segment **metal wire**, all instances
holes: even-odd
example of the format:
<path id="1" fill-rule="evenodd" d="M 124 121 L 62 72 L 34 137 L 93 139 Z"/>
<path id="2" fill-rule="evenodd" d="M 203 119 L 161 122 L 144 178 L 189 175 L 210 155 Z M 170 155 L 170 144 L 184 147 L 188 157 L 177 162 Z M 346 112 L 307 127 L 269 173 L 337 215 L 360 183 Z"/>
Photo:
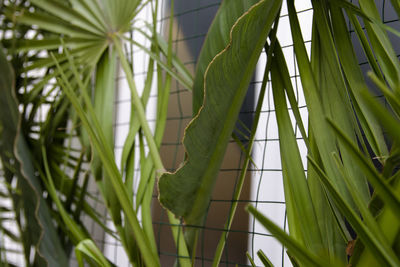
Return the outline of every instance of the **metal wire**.
<path id="1" fill-rule="evenodd" d="M 282 186 L 282 172 L 279 160 L 274 166 L 270 163 L 271 158 L 279 158 L 278 133 L 274 132 L 276 121 L 271 92 L 269 87 L 261 117 L 259 128 L 254 147 L 258 152 L 259 164 L 249 168 L 245 187 L 241 199 L 237 201 L 239 205 L 237 214 L 230 230 L 220 266 L 249 266 L 245 254 L 247 249 L 255 259 L 258 246 L 256 240 L 267 247 L 275 242 L 271 235 L 263 230 L 254 219 L 249 217 L 242 209 L 248 204 L 252 204 L 261 209 L 277 209 L 275 220 L 279 225 L 287 231 L 285 203 L 282 196 L 266 196 L 261 192 L 274 190 L 266 187 L 275 184 L 278 188 Z M 240 150 L 234 148 L 235 143 L 231 141 L 229 150 L 237 156 L 231 158 L 224 163 L 220 171 L 220 176 L 208 209 L 209 212 L 204 226 L 180 225 L 184 227 L 195 227 L 201 230 L 198 241 L 198 245 L 195 257 L 195 266 L 211 266 L 217 242 L 222 232 L 227 230 L 224 225 L 227 213 L 233 202 L 232 197 L 233 189 L 239 177 L 244 156 Z M 214 0 L 201 0 L 195 1 L 175 0 L 174 30 L 174 51 L 184 60 L 184 64 L 191 70 L 195 69 L 196 60 L 208 28 L 221 2 Z M 191 96 L 187 89 L 176 82 L 171 91 L 171 100 L 167 123 L 167 134 L 162 143 L 161 153 L 165 160 L 165 167 L 170 171 L 176 170 L 185 155 L 181 143 L 184 129 L 192 117 L 190 103 Z M 179 255 L 171 239 L 170 226 L 165 211 L 159 206 L 156 194 L 153 203 L 153 221 L 159 254 L 163 266 L 172 266 Z M 303 97 L 292 44 L 288 41 L 281 44 L 287 58 L 291 77 L 296 90 L 302 116 L 307 117 L 307 111 Z M 378 0 L 383 21 L 396 29 L 400 28 L 398 19 L 391 10 L 389 1 Z M 273 257 L 275 266 L 292 266 L 286 255 L 284 246 L 276 245 L 278 249 Z M 254 90 L 253 95 L 257 96 L 261 81 L 257 74 L 249 90 Z M 312 15 L 311 5 L 306 4 L 297 12 L 303 17 Z M 241 115 L 254 115 L 255 105 L 242 108 Z M 117 130 L 128 126 L 128 122 L 116 121 L 115 126 Z M 129 104 L 129 99 L 118 99 L 116 103 L 117 107 L 125 103 Z M 369 67 L 364 57 L 359 56 L 359 61 L 361 66 Z M 357 38 L 350 26 L 350 33 L 357 49 Z M 167 23 L 171 18 L 166 14 L 161 18 L 160 23 Z M 296 135 L 300 147 L 303 141 L 296 128 Z M 282 23 L 287 22 L 287 13 L 282 12 Z M 310 44 L 311 33 L 305 43 L 309 48 Z M 115 147 L 117 151 L 122 149 L 122 145 L 117 143 Z M 168 9 L 169 1 L 165 0 L 163 6 Z M 144 72 L 136 72 L 136 75 L 144 75 Z M 362 54 L 360 46 L 357 53 Z M 157 97 L 152 93 L 151 98 Z"/>

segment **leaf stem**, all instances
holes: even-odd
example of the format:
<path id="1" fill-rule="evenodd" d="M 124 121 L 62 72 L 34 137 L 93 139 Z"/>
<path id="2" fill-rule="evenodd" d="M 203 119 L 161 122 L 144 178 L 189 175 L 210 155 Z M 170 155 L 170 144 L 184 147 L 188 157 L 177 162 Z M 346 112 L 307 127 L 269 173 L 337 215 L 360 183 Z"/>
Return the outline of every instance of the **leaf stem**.
<path id="1" fill-rule="evenodd" d="M 156 169 L 156 175 L 166 172 L 162 162 L 157 146 L 150 128 L 146 118 L 145 111 L 137 91 L 131 70 L 123 52 L 121 46 L 121 41 L 115 35 L 113 39 L 117 52 L 119 56 L 122 67 L 126 75 L 126 78 L 131 91 L 131 96 L 133 101 L 134 107 L 136 111 L 145 136 L 154 165 Z M 183 233 L 182 229 L 175 229 L 179 226 L 171 226 L 172 231 L 175 243 L 178 248 L 180 256 L 180 262 L 182 266 L 191 266 L 190 261 L 189 253 L 185 242 Z M 180 221 L 169 211 L 167 211 L 169 220 L 172 225 L 179 225 Z"/>
<path id="2" fill-rule="evenodd" d="M 148 146 L 149 146 L 150 154 L 153 160 L 157 172 L 161 173 L 165 172 L 165 170 L 154 139 L 151 130 L 147 121 L 145 111 L 140 98 L 138 94 L 131 70 L 121 47 L 121 43 L 120 39 L 115 36 L 113 38 L 113 42 L 117 51 L 120 61 L 122 67 L 126 75 L 126 77 L 131 93 L 131 95 L 135 109 L 138 114 L 138 117 L 144 133 Z"/>

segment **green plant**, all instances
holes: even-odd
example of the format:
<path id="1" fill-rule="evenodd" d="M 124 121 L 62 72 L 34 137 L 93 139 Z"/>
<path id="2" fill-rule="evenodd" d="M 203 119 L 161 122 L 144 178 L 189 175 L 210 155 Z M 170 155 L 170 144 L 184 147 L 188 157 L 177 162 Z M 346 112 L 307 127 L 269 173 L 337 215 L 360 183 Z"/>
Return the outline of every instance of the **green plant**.
<path id="1" fill-rule="evenodd" d="M 394 266 L 399 264 L 397 253 L 399 196 L 397 186 L 397 133 L 395 129 L 398 124 L 396 92 L 398 87 L 399 63 L 386 31 L 397 32 L 382 24 L 374 1 L 360 1 L 360 8 L 345 1 L 313 1 L 314 24 L 310 60 L 306 51 L 293 1 L 288 1 L 288 9 L 295 51 L 309 114 L 308 136 L 299 112 L 285 60 L 278 41 L 272 35 L 266 49 L 269 53 L 271 63 L 266 65 L 265 80 L 270 74 L 278 125 L 290 237 L 277 228 L 267 219 L 250 206 L 249 211 L 253 214 L 288 247 L 288 251 L 294 265 L 327 265 L 338 266 L 346 263 L 349 256 L 351 264 L 363 266 L 380 264 Z M 246 54 L 247 47 L 257 55 L 261 51 L 250 47 L 257 44 L 256 37 L 265 39 L 267 35 L 255 34 L 250 37 L 235 37 L 235 29 L 240 27 L 242 22 L 248 25 L 271 15 L 264 6 L 263 15 L 259 14 L 249 19 L 261 5 L 273 5 L 273 1 L 260 1 L 236 22 L 230 31 L 231 43 L 211 61 L 205 74 L 205 99 L 201 108 L 187 129 L 184 142 L 188 155 L 187 163 L 174 174 L 160 177 L 160 200 L 176 214 L 182 216 L 190 224 L 200 224 L 211 190 L 204 190 L 212 186 L 212 169 L 219 169 L 220 158 L 217 153 L 229 135 L 215 141 L 221 146 L 209 145 L 207 134 L 208 126 L 215 139 L 217 131 L 212 119 L 202 126 L 202 115 L 213 118 L 209 109 L 213 109 L 217 116 L 221 114 L 217 124 L 225 119 L 231 124 L 234 120 L 229 111 L 219 112 L 215 110 L 232 104 L 237 107 L 244 97 L 239 90 L 221 94 L 221 88 L 229 88 L 229 83 L 224 80 L 244 79 L 251 74 L 254 68 L 233 75 L 236 65 L 243 68 L 244 64 L 221 63 L 225 55 L 231 60 Z M 373 71 L 370 75 L 381 89 L 390 106 L 388 111 L 371 97 L 355 55 L 343 12 L 350 18 L 369 58 Z M 288 98 L 296 120 L 308 149 L 309 165 L 305 175 L 286 102 Z M 355 244 L 355 252 L 346 254 L 346 247 L 351 251 L 352 242 L 346 220 L 358 235 Z M 357 16 L 364 20 L 371 45 L 367 44 L 365 33 L 360 30 Z M 240 42 L 240 55 L 235 57 L 228 52 L 235 49 L 236 42 Z M 372 161 L 372 157 L 378 160 L 383 171 L 380 175 Z M 221 84 L 215 90 L 211 88 L 213 74 Z M 202 94 L 194 92 L 194 103 L 201 103 Z M 169 194 L 177 194 L 183 198 L 175 204 Z M 389 131 L 389 138 L 385 141 L 382 127 Z M 205 171 L 204 178 L 196 179 L 200 169 Z M 210 160 L 211 164 L 206 161 L 199 160 L 199 153 L 205 153 L 201 158 Z M 376 190 L 371 197 L 368 183 Z M 232 132 L 232 128 L 223 126 L 222 131 Z M 251 62 L 252 56 L 246 55 L 246 62 Z M 203 196 L 196 199 L 192 191 Z M 188 181 L 188 176 L 197 181 L 202 183 Z M 202 207 L 198 203 L 200 199 L 205 202 Z M 195 237 L 189 237 L 189 247 L 192 241 Z M 234 94 L 232 100 L 228 97 L 230 93 Z M 234 82 L 240 88 L 241 82 Z M 265 256 L 260 256 L 266 264 Z M 246 43 L 251 38 L 252 44 Z"/>
<path id="2" fill-rule="evenodd" d="M 270 70 L 278 123 L 289 227 L 289 236 L 251 206 L 249 210 L 272 233 L 285 245 L 294 265 L 317 266 L 337 266 L 349 263 L 353 266 L 399 266 L 399 260 L 397 248 L 399 219 L 397 211 L 399 207 L 397 144 L 397 135 L 393 129 L 399 125 L 396 100 L 398 87 L 399 62 L 386 32 L 387 28 L 382 24 L 374 1 L 359 1 L 360 6 L 356 6 L 344 1 L 312 1 L 314 9 L 314 19 L 311 52 L 311 60 L 308 58 L 300 31 L 293 1 L 288 1 L 288 8 L 295 51 L 309 114 L 309 133 L 303 137 L 308 147 L 308 171 L 305 177 L 287 110 L 285 92 L 290 99 L 290 82 L 282 64 L 283 59 L 281 52 L 274 53 L 277 64 Z M 346 13 L 355 29 L 369 60 L 372 71 L 369 75 L 377 85 L 390 105 L 386 109 L 372 96 L 367 87 L 352 46 L 343 12 Z M 353 242 L 344 221 L 348 221 L 358 237 Z M 366 33 L 360 29 L 359 18 L 365 22 Z M 383 139 L 383 129 L 388 131 L 387 140 Z M 375 190 L 370 196 L 368 184 Z M 371 43 L 366 42 L 367 35 Z"/>
<path id="3" fill-rule="evenodd" d="M 181 266 L 192 266 L 198 234 L 197 228 L 186 227 L 183 233 L 179 217 L 188 225 L 203 226 L 209 201 L 228 142 L 233 137 L 246 155 L 241 175 L 234 192 L 234 200 L 239 199 L 246 171 L 251 162 L 251 152 L 267 84 L 271 82 L 278 125 L 289 233 L 283 231 L 251 206 L 247 209 L 285 245 L 294 266 L 339 266 L 347 263 L 359 266 L 399 266 L 400 189 L 398 179 L 398 158 L 400 104 L 399 95 L 400 66 L 387 32 L 400 36 L 397 31 L 383 24 L 373 0 L 360 0 L 357 6 L 345 0 L 329 0 L 313 1 L 313 27 L 310 58 L 306 51 L 293 0 L 287 0 L 288 12 L 297 63 L 309 115 L 307 132 L 299 110 L 287 64 L 277 34 L 282 0 L 223 1 L 206 38 L 194 78 L 172 51 L 173 20 L 170 19 L 167 42 L 157 31 L 158 1 L 32 0 L 26 1 L 2 1 L 3 44 L 11 66 L 2 49 L 0 82 L 2 91 L 0 121 L 2 167 L 14 208 L 27 263 L 36 266 L 66 266 L 73 247 L 80 266 L 85 261 L 91 265 L 112 266 L 112 262 L 105 258 L 80 220 L 81 213 L 88 215 L 122 244 L 132 265 L 160 266 L 152 225 L 151 206 L 153 189 L 159 177 L 159 201 L 167 209 L 173 235 L 180 256 L 176 262 Z M 184 143 L 187 152 L 184 165 L 174 173 L 166 173 L 159 151 L 166 123 L 166 114 L 171 86 L 174 79 L 193 92 L 193 119 L 187 128 Z M 121 66 L 131 90 L 130 130 L 123 147 L 122 160 L 118 169 L 113 150 L 113 109 L 117 66 Z M 263 48 L 268 57 L 255 114 L 254 125 L 249 131 L 249 142 L 245 145 L 232 133 L 251 78 Z M 346 16 L 354 28 L 371 66 L 370 77 L 383 94 L 389 106 L 384 107 L 372 97 L 356 58 L 352 41 L 349 37 Z M 138 94 L 132 70 L 135 60 L 125 49 L 134 45 L 149 54 L 148 70 L 142 96 Z M 109 229 L 86 201 L 88 180 L 95 180 L 116 230 Z M 158 95 L 156 127 L 154 133 L 150 130 L 145 112 L 153 80 L 153 70 L 156 70 Z M 288 109 L 289 104 L 308 151 L 307 174 L 304 170 Z M 139 28 L 135 16 L 146 6 L 152 10 L 152 23 Z M 140 158 L 140 180 L 137 192 L 133 192 L 134 157 Z M 213 266 L 219 265 L 228 232 L 224 232 L 216 250 Z M 126 34 L 133 31 L 150 40 L 150 48 L 136 42 Z M 224 227 L 230 229 L 237 205 L 233 204 Z M 261 250 L 258 255 L 265 266 L 272 265 Z M 355 244 L 351 237 L 347 222 L 357 234 Z M 392 0 L 393 9 L 400 11 L 399 2 Z M 35 70 L 41 70 L 43 74 L 31 74 Z M 135 142 L 140 152 L 135 156 Z M 365 24 L 365 31 L 361 28 L 360 19 Z M 31 223 L 24 225 L 24 217 Z M 171 1 L 171 18 L 174 9 Z"/>
<path id="4" fill-rule="evenodd" d="M 43 205 L 45 211 L 56 208 L 57 225 L 64 241 L 50 240 L 56 250 L 63 255 L 58 265 L 67 265 L 68 247 L 75 246 L 78 254 L 105 263 L 104 259 L 98 258 L 101 253 L 94 252 L 94 244 L 79 218 L 81 211 L 90 216 L 110 233 L 117 236 L 125 248 L 131 262 L 138 265 L 145 263 L 150 266 L 159 265 L 152 227 L 150 205 L 156 173 L 164 170 L 158 151 L 165 125 L 165 114 L 172 75 L 185 84 L 191 83 L 191 77 L 171 52 L 171 38 L 169 44 L 163 43 L 156 31 L 156 25 L 136 30 L 151 41 L 149 71 L 143 95 L 139 97 L 133 80 L 131 66 L 122 46 L 125 33 L 135 29 L 135 15 L 147 5 L 153 12 L 153 20 L 157 19 L 158 2 L 115 1 L 73 1 L 66 3 L 57 1 L 3 2 L 6 25 L 13 29 L 2 29 L 5 34 L 9 32 L 23 36 L 30 30 L 35 32 L 35 37 L 19 41 L 18 36 L 3 40 L 9 54 L 15 63 L 16 58 L 22 57 L 24 62 L 13 67 L 18 71 L 16 79 L 24 82 L 15 86 L 11 72 L 3 57 L 4 71 L 2 75 L 9 82 L 2 87 L 8 97 L 4 107 L 4 116 L 14 115 L 13 125 L 3 125 L 4 140 L 13 140 L 18 127 L 23 127 L 23 137 L 27 142 L 21 155 L 30 158 L 24 160 L 22 165 L 31 164 L 30 169 L 22 172 L 36 181 L 36 190 L 48 192 L 46 199 L 51 205 Z M 113 153 L 113 117 L 117 58 L 121 64 L 130 85 L 132 97 L 131 131 L 125 145 L 122 165 L 123 171 L 118 170 Z M 116 229 L 116 233 L 105 227 L 101 218 L 90 208 L 85 199 L 87 184 L 90 174 L 95 179 Z M 157 77 L 160 91 L 157 128 L 154 137 L 145 118 L 144 107 L 148 99 L 152 81 L 153 68 L 167 70 L 166 76 L 159 70 Z M 140 192 L 134 200 L 132 181 L 134 164 L 133 158 L 135 135 L 144 136 L 151 150 L 148 156 L 143 154 Z M 44 240 L 39 239 L 30 243 L 26 242 L 26 262 L 30 263 L 30 246 L 37 247 L 37 256 L 44 255 L 44 259 L 51 266 L 57 264 L 46 259 L 58 255 L 52 251 L 47 251 L 50 255 L 40 253 Z M 38 221 L 39 229 L 29 231 L 47 237 L 47 229 L 51 230 L 51 218 L 37 218 L 33 214 L 27 217 L 30 222 Z M 18 156 L 13 154 L 12 141 L 7 151 L 3 149 L 3 163 L 11 156 L 15 162 L 20 162 Z M 178 227 L 173 228 L 182 255 L 187 255 L 184 243 L 179 238 Z M 32 212 L 36 210 L 36 201 L 42 198 L 40 192 L 35 199 L 22 201 L 24 208 L 30 202 L 33 207 L 29 208 Z M 18 178 L 19 166 L 8 168 L 10 179 Z M 46 75 L 29 75 L 32 70 L 44 71 Z M 182 71 L 182 76 L 171 70 L 173 64 Z M 171 224 L 179 224 L 178 220 L 171 216 Z M 33 48 L 36 52 L 35 57 L 27 55 Z M 17 105 L 23 107 L 23 113 L 19 114 Z M 78 181 L 82 175 L 84 179 L 83 186 Z M 141 225 L 137 212 L 141 208 Z M 32 29 L 30 25 L 37 25 L 40 30 Z M 17 92 L 18 101 L 11 96 Z M 51 79 L 56 79 L 56 83 L 51 86 Z M 42 111 L 45 116 L 44 120 L 39 116 Z M 23 195 L 36 197 L 23 191 Z M 49 227 L 41 227 L 45 223 L 50 223 Z M 182 265 L 188 265 L 182 257 Z M 140 146 L 145 143 L 140 137 Z M 161 55 L 166 57 L 164 64 Z M 5 116 L 2 123 L 8 122 Z M 122 176 L 126 169 L 127 175 Z M 43 57 L 38 52 L 45 53 Z"/>

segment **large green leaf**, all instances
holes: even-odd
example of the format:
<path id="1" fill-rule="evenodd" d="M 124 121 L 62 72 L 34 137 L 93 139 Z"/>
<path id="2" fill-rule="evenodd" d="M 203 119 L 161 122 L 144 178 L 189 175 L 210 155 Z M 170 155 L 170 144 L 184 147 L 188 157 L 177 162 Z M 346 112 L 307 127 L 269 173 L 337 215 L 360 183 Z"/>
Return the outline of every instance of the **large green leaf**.
<path id="1" fill-rule="evenodd" d="M 42 197 L 42 190 L 40 182 L 35 174 L 34 165 L 30 149 L 21 131 L 21 125 L 20 116 L 14 90 L 15 83 L 14 78 L 14 73 L 3 52 L 3 48 L 0 46 L 0 88 L 2 97 L 0 99 L 0 123 L 2 127 L 1 140 L 1 148 L 0 152 L 3 161 L 13 163 L 15 174 L 18 178 L 18 187 L 22 194 L 21 202 L 23 206 L 23 210 L 26 222 L 29 222 L 23 230 L 28 238 L 24 241 L 33 246 L 35 250 L 37 259 L 37 263 L 43 266 L 67 266 L 68 261 L 60 242 L 51 217 L 49 209 Z"/>
<path id="2" fill-rule="evenodd" d="M 255 112 L 252 128 L 250 132 L 250 137 L 246 149 L 239 140 L 237 142 L 246 156 L 241 168 L 240 175 L 235 187 L 232 199 L 233 202 L 229 211 L 229 214 L 225 224 L 225 229 L 228 230 L 222 233 L 214 255 L 213 266 L 218 266 L 220 262 L 225 246 L 233 221 L 242 191 L 247 172 L 248 169 L 252 160 L 251 155 L 256 136 L 257 129 L 267 89 L 267 83 L 273 58 L 272 55 L 275 47 L 279 46 L 276 35 L 279 23 L 279 16 L 277 16 L 273 28 L 270 33 L 269 38 L 270 42 L 268 46 L 267 42 L 264 47 L 266 51 L 267 59 L 262 82 Z M 233 135 L 234 139 L 235 135 Z"/>
<path id="3" fill-rule="evenodd" d="M 204 94 L 204 75 L 208 66 L 215 56 L 227 46 L 230 40 L 230 30 L 239 17 L 243 15 L 250 7 L 260 0 L 224 0 L 222 3 L 208 31 L 206 39 L 204 43 L 197 62 L 196 72 L 193 87 L 193 115 L 197 114 L 203 102 Z"/>
<path id="4" fill-rule="evenodd" d="M 165 173 L 159 181 L 160 202 L 177 216 L 183 216 L 187 224 L 198 224 L 202 222 L 230 136 L 232 132 L 256 64 L 273 22 L 278 14 L 281 4 L 281 0 L 269 1 L 263 0 L 256 4 L 235 23 L 231 30 L 231 37 L 229 45 L 215 57 L 208 67 L 205 74 L 205 88 L 206 93 L 203 105 L 199 113 L 191 122 L 185 132 L 184 143 L 187 153 L 187 159 L 182 167 L 175 174 Z"/>

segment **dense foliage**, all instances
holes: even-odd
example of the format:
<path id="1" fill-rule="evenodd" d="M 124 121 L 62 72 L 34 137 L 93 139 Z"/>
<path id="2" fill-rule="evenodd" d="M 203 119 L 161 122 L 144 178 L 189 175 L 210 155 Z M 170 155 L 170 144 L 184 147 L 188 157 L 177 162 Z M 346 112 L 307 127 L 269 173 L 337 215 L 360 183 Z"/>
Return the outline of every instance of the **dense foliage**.
<path id="1" fill-rule="evenodd" d="M 11 211 L 19 232 L 17 236 L 1 224 L 2 235 L 22 244 L 25 261 L 29 266 L 67 266 L 72 249 L 81 266 L 85 260 L 89 265 L 114 266 L 112 262 L 104 256 L 81 220 L 83 215 L 88 216 L 122 244 L 132 266 L 160 266 L 152 224 L 151 207 L 153 189 L 158 183 L 160 203 L 167 209 L 175 244 L 179 251 L 177 262 L 180 266 L 192 266 L 199 228 L 182 229 L 180 219 L 190 225 L 202 225 L 212 191 L 250 81 L 261 53 L 268 55 L 264 75 L 248 143 L 243 145 L 235 138 L 247 155 L 234 194 L 234 201 L 239 198 L 246 171 L 251 161 L 251 152 L 267 84 L 271 82 L 278 129 L 289 230 L 287 234 L 253 207 L 247 208 L 285 247 L 294 266 L 400 266 L 400 185 L 399 181 L 400 107 L 400 65 L 394 46 L 400 35 L 398 31 L 383 24 L 375 0 L 359 0 L 357 5 L 347 0 L 312 0 L 313 16 L 311 51 L 307 53 L 293 0 L 224 0 L 210 28 L 193 77 L 172 51 L 173 19 L 169 21 L 167 41 L 163 39 L 157 26 L 159 1 L 121 0 L 48 0 L 10 1 L 2 0 L 1 5 L 0 91 L 0 143 L 2 198 L 11 199 L 11 207 L 2 207 L 2 211 Z M 193 119 L 188 126 L 183 142 L 187 152 L 184 164 L 176 173 L 166 173 L 159 151 L 164 132 L 171 84 L 174 79 L 193 93 Z M 122 68 L 130 88 L 131 98 L 131 111 L 129 132 L 124 144 L 121 162 L 117 163 L 114 154 L 113 118 L 117 68 Z M 300 113 L 288 67 L 277 34 L 283 3 L 287 9 L 296 59 L 308 112 L 307 123 Z M 127 51 L 137 46 L 149 55 L 147 76 L 140 95 L 133 75 L 134 57 Z M 95 182 L 115 227 L 113 231 L 104 224 L 105 218 L 96 212 L 87 201 L 93 196 L 86 190 L 91 179 Z M 150 129 L 145 113 L 154 76 L 158 93 L 155 131 Z M 295 121 L 308 150 L 307 166 L 303 166 L 293 127 Z M 356 57 L 354 42 L 359 42 L 368 61 L 369 73 L 363 73 Z M 228 232 L 223 232 L 215 254 L 213 265 L 218 267 Z M 135 17 L 145 7 L 152 11 L 152 23 L 141 23 Z M 135 158 L 140 158 L 140 178 L 137 191 L 133 191 Z M 143 35 L 151 44 L 148 48 L 131 38 L 131 32 Z M 373 96 L 367 84 L 368 78 L 382 96 L 378 99 Z M 230 229 L 237 204 L 233 204 L 225 228 Z M 265 265 L 271 265 L 266 255 L 260 250 L 258 256 Z M 392 7 L 400 16 L 400 6 L 397 0 L 391 0 Z M 349 29 L 354 30 L 359 40 L 350 40 Z M 6 263 L 7 248 L 3 251 L 1 259 Z"/>

